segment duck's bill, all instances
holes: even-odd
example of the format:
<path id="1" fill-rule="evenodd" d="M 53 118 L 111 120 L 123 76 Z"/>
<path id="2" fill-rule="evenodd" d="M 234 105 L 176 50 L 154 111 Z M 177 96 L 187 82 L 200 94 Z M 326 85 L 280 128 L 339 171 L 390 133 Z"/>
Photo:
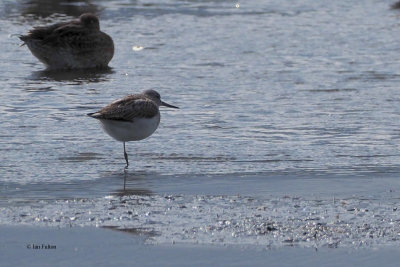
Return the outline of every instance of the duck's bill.
<path id="1" fill-rule="evenodd" d="M 162 101 L 161 100 L 161 105 L 167 107 L 172 108 L 179 109 L 179 107 L 171 105 Z"/>

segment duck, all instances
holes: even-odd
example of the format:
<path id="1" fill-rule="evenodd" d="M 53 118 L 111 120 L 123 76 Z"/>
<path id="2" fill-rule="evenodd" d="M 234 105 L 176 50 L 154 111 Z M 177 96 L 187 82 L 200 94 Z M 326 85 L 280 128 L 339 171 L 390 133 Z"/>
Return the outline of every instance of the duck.
<path id="1" fill-rule="evenodd" d="M 107 34 L 100 30 L 100 23 L 98 17 L 91 13 L 84 13 L 78 19 L 67 22 L 57 23 L 52 25 L 35 27 L 26 34 L 18 37 L 23 41 L 22 46 L 26 45 L 34 56 L 46 65 L 47 69 L 74 69 L 97 68 L 107 68 L 109 63 L 113 57 L 114 53 L 114 43 L 112 38 Z"/>

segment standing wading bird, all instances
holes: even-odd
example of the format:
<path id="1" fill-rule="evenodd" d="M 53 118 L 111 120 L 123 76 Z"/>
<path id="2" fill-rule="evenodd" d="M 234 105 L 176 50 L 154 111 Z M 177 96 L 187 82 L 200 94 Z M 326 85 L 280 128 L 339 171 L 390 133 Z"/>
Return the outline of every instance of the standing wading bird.
<path id="1" fill-rule="evenodd" d="M 86 13 L 80 16 L 78 20 L 74 20 L 69 22 L 59 23 L 53 25 L 37 27 L 29 31 L 27 35 L 23 35 L 19 37 L 24 43 L 22 45 L 26 44 L 34 56 L 36 57 L 50 69 L 68 69 L 91 68 L 106 68 L 114 54 L 114 44 L 112 38 L 108 35 L 100 30 L 100 26 L 98 18 L 94 14 Z"/>
<path id="2" fill-rule="evenodd" d="M 87 115 L 100 121 L 105 132 L 116 140 L 123 142 L 124 154 L 127 169 L 129 165 L 128 158 L 125 147 L 125 142 L 142 140 L 153 134 L 157 128 L 160 122 L 160 117 L 159 106 L 164 106 L 178 109 L 178 107 L 168 104 L 162 101 L 159 93 L 154 90 L 147 90 L 139 94 L 129 95 L 113 102 L 96 112 L 87 114 Z"/>

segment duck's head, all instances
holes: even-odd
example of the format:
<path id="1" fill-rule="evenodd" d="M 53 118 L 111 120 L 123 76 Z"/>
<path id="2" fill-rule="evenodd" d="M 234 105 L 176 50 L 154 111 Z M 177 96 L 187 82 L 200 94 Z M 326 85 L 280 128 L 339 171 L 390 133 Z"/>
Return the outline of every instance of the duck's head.
<path id="1" fill-rule="evenodd" d="M 91 13 L 83 13 L 79 18 L 81 22 L 85 27 L 93 29 L 100 30 L 100 25 L 99 20 L 97 16 Z"/>

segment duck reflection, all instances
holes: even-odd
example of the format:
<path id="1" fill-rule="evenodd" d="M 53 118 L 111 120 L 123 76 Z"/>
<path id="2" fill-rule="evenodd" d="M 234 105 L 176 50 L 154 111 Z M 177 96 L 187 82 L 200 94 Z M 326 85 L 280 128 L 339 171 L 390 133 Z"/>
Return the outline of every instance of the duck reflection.
<path id="1" fill-rule="evenodd" d="M 115 226 L 101 226 L 102 228 L 126 233 L 138 236 L 153 237 L 161 235 L 159 234 L 161 233 L 156 231 L 152 228 L 143 228 L 133 227 L 127 228 Z"/>
<path id="2" fill-rule="evenodd" d="M 77 84 L 90 83 L 95 83 L 108 81 L 115 72 L 110 68 L 103 69 L 89 69 L 67 70 L 52 70 L 34 71 L 29 79 L 34 80 L 45 81 L 72 82 Z"/>

